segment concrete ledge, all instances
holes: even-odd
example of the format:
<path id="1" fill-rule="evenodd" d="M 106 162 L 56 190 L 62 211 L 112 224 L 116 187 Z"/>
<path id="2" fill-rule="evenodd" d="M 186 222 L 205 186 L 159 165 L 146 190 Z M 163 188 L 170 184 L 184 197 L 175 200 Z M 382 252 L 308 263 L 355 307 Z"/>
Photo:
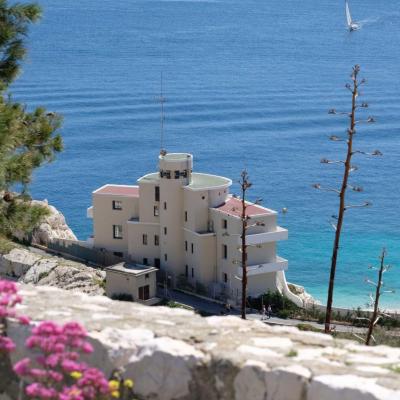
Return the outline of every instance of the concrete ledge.
<path id="1" fill-rule="evenodd" d="M 21 311 L 37 321 L 50 319 L 57 322 L 76 320 L 86 326 L 96 351 L 90 358 L 91 363 L 109 373 L 114 367 L 125 366 L 127 377 L 135 380 L 137 393 L 141 399 L 162 400 L 182 399 L 224 400 L 400 400 L 400 375 L 397 371 L 400 366 L 400 349 L 380 346 L 368 348 L 349 341 L 335 340 L 329 336 L 308 332 L 300 332 L 297 328 L 267 326 L 258 321 L 243 321 L 233 316 L 203 318 L 189 311 L 164 307 L 149 307 L 134 303 L 113 301 L 102 296 L 90 296 L 48 287 L 37 287 L 23 286 L 21 292 L 24 299 Z M 28 333 L 27 329 L 10 321 L 8 333 L 17 344 L 17 350 L 13 355 L 13 362 L 26 355 L 23 344 Z M 3 368 L 0 372 L 0 382 L 9 377 Z M 15 398 L 6 388 L 3 394 Z"/>

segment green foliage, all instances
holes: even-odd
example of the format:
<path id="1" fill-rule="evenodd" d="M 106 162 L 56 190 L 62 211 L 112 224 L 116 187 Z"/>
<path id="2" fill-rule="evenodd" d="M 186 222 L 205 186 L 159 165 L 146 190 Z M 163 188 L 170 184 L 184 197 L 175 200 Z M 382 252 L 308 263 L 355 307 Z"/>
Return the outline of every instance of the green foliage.
<path id="1" fill-rule="evenodd" d="M 39 205 L 32 205 L 28 202 L 18 199 L 14 199 L 10 202 L 0 201 L 0 232 L 9 237 L 18 232 L 25 233 L 30 233 L 35 226 L 37 226 L 42 219 L 49 214 L 49 210 L 46 208 Z"/>
<path id="2" fill-rule="evenodd" d="M 180 308 L 193 311 L 193 308 L 184 304 L 171 300 L 170 300 L 165 304 L 167 307 L 174 308 Z"/>
<path id="3" fill-rule="evenodd" d="M 297 325 L 297 328 L 302 331 L 320 332 L 321 332 L 321 330 L 315 327 L 310 324 L 302 323 L 301 323 Z"/>
<path id="4" fill-rule="evenodd" d="M 33 4 L 26 4 L 14 3 L 10 6 L 7 0 L 0 0 L 0 86 L 0 90 L 6 88 L 17 76 L 20 69 L 20 63 L 26 54 L 26 49 L 24 45 L 24 40 L 28 32 L 29 25 L 39 19 L 41 14 L 40 6 Z"/>
<path id="5" fill-rule="evenodd" d="M 292 313 L 288 310 L 282 309 L 284 310 L 279 310 L 276 314 L 277 317 L 279 318 L 286 319 L 292 316 Z"/>
<path id="6" fill-rule="evenodd" d="M 31 205 L 29 200 L 28 187 L 33 171 L 43 164 L 54 160 L 55 154 L 61 151 L 63 146 L 61 137 L 57 132 L 61 125 L 61 118 L 57 114 L 48 112 L 42 108 L 38 108 L 32 111 L 27 111 L 26 106 L 13 101 L 8 89 L 20 70 L 20 65 L 26 53 L 24 41 L 28 32 L 29 25 L 40 18 L 40 9 L 36 4 L 17 3 L 10 5 L 7 0 L 0 0 L 0 197 L 0 231 L 3 235 L 12 236 L 14 232 L 29 233 L 47 213 L 46 209 L 37 205 Z"/>
<path id="7" fill-rule="evenodd" d="M 248 302 L 251 307 L 256 309 L 261 310 L 263 304 L 266 306 L 270 305 L 273 313 L 282 318 L 287 318 L 292 317 L 299 314 L 301 309 L 295 304 L 277 291 L 273 292 L 269 291 L 258 298 L 253 298 L 249 297 Z"/>
<path id="8" fill-rule="evenodd" d="M 0 236 L 0 254 L 6 254 L 10 252 L 11 250 L 15 248 L 20 247 L 18 244 L 1 235 Z"/>
<path id="9" fill-rule="evenodd" d="M 285 355 L 288 357 L 296 357 L 298 354 L 299 353 L 295 350 L 291 350 Z"/>
<path id="10" fill-rule="evenodd" d="M 111 299 L 114 300 L 125 301 L 132 302 L 133 300 L 133 299 L 132 295 L 127 294 L 123 293 L 119 293 L 111 296 Z"/>

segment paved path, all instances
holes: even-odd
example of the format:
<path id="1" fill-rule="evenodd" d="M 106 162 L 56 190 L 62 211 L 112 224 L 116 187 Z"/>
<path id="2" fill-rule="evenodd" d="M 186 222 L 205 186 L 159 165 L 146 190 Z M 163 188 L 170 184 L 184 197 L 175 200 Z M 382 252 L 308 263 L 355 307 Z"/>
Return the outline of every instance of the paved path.
<path id="1" fill-rule="evenodd" d="M 224 308 L 221 304 L 184 293 L 179 291 L 169 290 L 168 294 L 171 299 L 172 300 L 191 307 L 197 311 L 206 313 L 212 315 L 216 315 L 227 314 Z M 295 319 L 285 319 L 274 317 L 269 318 L 271 319 L 266 319 L 262 322 L 273 325 L 296 326 L 299 324 L 307 324 L 323 331 L 324 325 L 316 322 L 308 321 L 303 321 Z M 366 329 L 347 325 L 332 324 L 336 327 L 336 331 L 343 332 L 349 332 L 360 333 L 365 332 Z M 261 320 L 261 314 L 257 312 L 247 312 L 247 319 L 252 320 Z M 240 316 L 240 309 L 231 309 L 228 315 Z M 159 293 L 162 298 L 164 293 L 160 293 Z"/>

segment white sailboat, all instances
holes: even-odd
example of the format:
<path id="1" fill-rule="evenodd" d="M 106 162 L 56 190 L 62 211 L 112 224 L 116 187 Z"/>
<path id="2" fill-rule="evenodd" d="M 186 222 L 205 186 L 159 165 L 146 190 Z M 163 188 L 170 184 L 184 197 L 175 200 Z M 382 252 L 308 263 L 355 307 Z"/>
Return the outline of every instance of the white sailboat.
<path id="1" fill-rule="evenodd" d="M 352 20 L 350 12 L 349 5 L 347 0 L 345 0 L 345 9 L 346 13 L 347 25 L 349 30 L 352 31 L 359 29 L 359 24 L 353 21 Z"/>

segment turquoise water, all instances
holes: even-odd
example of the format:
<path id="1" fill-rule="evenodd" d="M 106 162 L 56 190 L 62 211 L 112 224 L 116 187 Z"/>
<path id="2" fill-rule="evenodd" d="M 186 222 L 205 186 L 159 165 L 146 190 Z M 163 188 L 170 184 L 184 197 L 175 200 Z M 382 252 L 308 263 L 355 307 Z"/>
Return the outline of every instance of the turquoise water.
<path id="1" fill-rule="evenodd" d="M 337 200 L 334 196 L 312 190 L 311 183 L 318 182 L 334 185 L 339 182 L 340 168 L 319 164 L 321 157 L 342 157 L 343 146 L 327 141 L 329 134 L 345 132 L 345 119 L 326 114 L 329 108 L 349 109 L 350 100 L 344 86 L 354 63 L 360 64 L 368 83 L 363 92 L 377 121 L 375 125 L 360 128 L 356 138 L 358 147 L 365 150 L 379 148 L 384 154 L 384 158 L 371 160 L 361 158 L 355 162 L 360 168 L 353 180 L 365 188 L 365 193 L 351 195 L 353 201 L 372 200 L 373 208 L 349 211 L 345 223 L 334 302 L 339 306 L 358 306 L 366 303 L 368 290 L 364 282 L 368 265 L 376 261 L 383 245 L 388 248 L 388 261 L 397 266 L 387 276 L 388 284 L 398 289 L 398 294 L 385 296 L 386 305 L 400 308 L 400 225 L 399 208 L 400 47 L 400 12 L 397 0 L 386 0 L 384 9 L 373 0 L 351 1 L 353 17 L 362 22 L 362 29 L 350 34 L 345 30 L 343 2 L 230 0 L 224 1 L 82 0 L 76 2 L 42 0 L 44 19 L 30 34 L 30 54 L 22 75 L 13 89 L 16 98 L 33 106 L 43 105 L 64 115 L 65 152 L 53 164 L 38 171 L 32 186 L 33 197 L 47 199 L 65 214 L 70 225 L 81 239 L 91 234 L 91 221 L 86 218 L 86 207 L 90 205 L 92 190 L 107 182 L 133 184 L 139 176 L 156 169 L 159 140 L 159 106 L 156 102 L 163 70 L 166 96 L 166 146 L 169 151 L 186 151 L 195 153 L 195 170 L 237 178 L 244 167 L 248 169 L 254 185 L 250 194 L 252 198 L 263 197 L 265 206 L 279 210 L 287 206 L 288 213 L 280 216 L 280 224 L 289 229 L 290 239 L 279 246 L 281 255 L 289 259 L 288 279 L 303 285 L 317 298 L 325 299 L 333 234 L 329 224 L 329 215 L 336 214 Z"/>

